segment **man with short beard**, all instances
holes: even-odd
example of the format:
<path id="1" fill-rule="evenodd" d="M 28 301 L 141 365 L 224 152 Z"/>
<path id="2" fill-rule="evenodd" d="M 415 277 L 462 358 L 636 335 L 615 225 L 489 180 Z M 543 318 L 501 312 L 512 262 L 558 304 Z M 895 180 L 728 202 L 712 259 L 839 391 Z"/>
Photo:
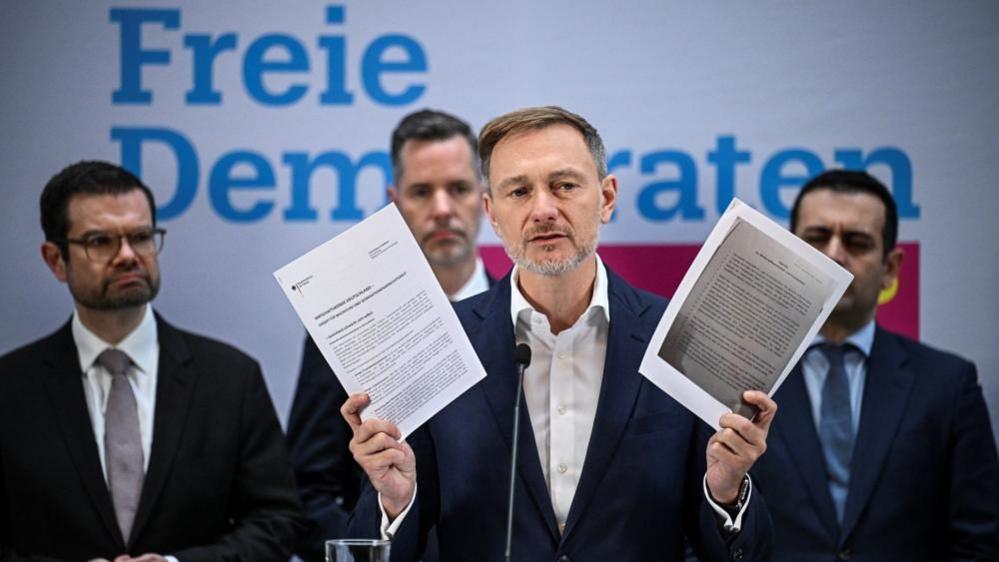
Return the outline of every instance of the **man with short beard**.
<path id="1" fill-rule="evenodd" d="M 487 291 L 494 282 L 488 275 L 478 254 L 476 242 L 483 212 L 482 199 L 483 188 L 478 165 L 477 140 L 469 125 L 457 117 L 441 111 L 425 109 L 406 115 L 391 134 L 391 150 L 394 183 L 388 189 L 388 197 L 396 205 L 420 246 L 443 290 L 453 302 Z M 288 422 L 288 444 L 297 480 L 312 528 L 297 554 L 308 562 L 324 561 L 324 540 L 345 537 L 348 516 L 359 495 L 363 475 L 351 458 L 347 447 L 352 433 L 338 412 L 347 395 L 312 340 L 307 337 L 296 392 Z M 437 561 L 432 542 L 423 562 Z"/>
<path id="2" fill-rule="evenodd" d="M 354 433 L 349 447 L 370 481 L 351 518 L 350 536 L 392 537 L 392 560 L 398 562 L 415 561 L 431 527 L 436 526 L 442 560 L 500 560 L 504 553 L 514 402 L 518 399 L 514 349 L 519 342 L 530 346 L 533 357 L 525 376 L 515 496 L 511 558 L 520 562 L 682 561 L 685 536 L 704 561 L 767 560 L 771 532 L 763 500 L 745 475 L 765 449 L 767 432 L 777 406 L 762 392 L 745 392 L 744 399 L 761 410 L 753 421 L 732 413 L 721 416 L 717 433 L 638 373 L 639 363 L 667 303 L 661 298 L 633 288 L 606 267 L 595 252 L 600 226 L 610 220 L 617 200 L 617 179 L 607 171 L 603 142 L 596 130 L 580 116 L 555 106 L 518 110 L 492 120 L 480 133 L 479 151 L 486 183 L 485 213 L 516 267 L 489 291 L 456 304 L 456 313 L 488 375 L 403 441 L 396 425 L 373 417 L 361 422 L 360 413 L 369 403 L 367 394 L 352 395 L 340 410 Z"/>
<path id="3" fill-rule="evenodd" d="M 40 252 L 57 280 L 67 284 L 75 303 L 72 318 L 54 334 L 0 357 L 0 561 L 108 560 L 134 562 L 241 560 L 285 562 L 301 529 L 300 506 L 284 449 L 280 427 L 257 363 L 233 347 L 172 327 L 149 305 L 161 285 L 157 259 L 166 232 L 157 226 L 153 194 L 134 174 L 106 162 L 81 162 L 63 169 L 48 182 L 41 196 L 41 220 L 46 239 Z"/>

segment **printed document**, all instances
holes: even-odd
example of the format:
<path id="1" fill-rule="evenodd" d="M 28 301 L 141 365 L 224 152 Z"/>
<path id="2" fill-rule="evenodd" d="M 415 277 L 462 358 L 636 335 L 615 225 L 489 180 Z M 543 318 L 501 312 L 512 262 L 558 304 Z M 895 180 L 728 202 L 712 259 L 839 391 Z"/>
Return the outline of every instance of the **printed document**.
<path id="1" fill-rule="evenodd" d="M 772 396 L 800 358 L 852 280 L 852 275 L 832 260 L 738 199 L 734 199 L 703 245 L 668 306 L 644 356 L 639 372 L 716 429 L 721 415 L 729 410 L 752 418 L 756 409 L 741 400 L 745 390 L 760 390 Z"/>
<path id="2" fill-rule="evenodd" d="M 360 223 L 274 272 L 275 278 L 334 373 L 348 393 L 368 392 L 372 404 L 362 412 L 362 419 L 375 417 L 395 423 L 405 437 L 485 376 L 485 372 L 433 272 L 395 205 L 388 205 Z"/>

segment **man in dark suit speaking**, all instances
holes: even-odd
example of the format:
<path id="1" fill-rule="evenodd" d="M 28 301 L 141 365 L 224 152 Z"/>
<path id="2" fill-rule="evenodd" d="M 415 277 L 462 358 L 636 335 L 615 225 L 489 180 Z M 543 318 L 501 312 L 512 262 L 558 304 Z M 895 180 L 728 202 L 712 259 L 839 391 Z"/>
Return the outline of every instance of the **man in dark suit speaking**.
<path id="1" fill-rule="evenodd" d="M 286 457 L 280 428 L 257 362 L 232 347 L 173 327 L 152 310 L 150 303 L 161 284 L 157 258 L 165 231 L 156 225 L 153 195 L 135 175 L 105 162 L 80 162 L 64 169 L 50 180 L 42 193 L 43 258 L 57 279 L 67 284 L 76 304 L 71 320 L 55 333 L 0 358 L 0 561 L 113 560 L 118 562 L 207 561 L 286 561 L 300 528 L 300 505 Z"/>
<path id="2" fill-rule="evenodd" d="M 744 475 L 762 452 L 776 405 L 760 392 L 747 392 L 744 398 L 762 410 L 754 422 L 732 413 L 722 416 L 717 434 L 638 373 L 639 363 L 666 305 L 663 299 L 633 288 L 605 267 L 595 252 L 600 225 L 610 220 L 617 198 L 617 179 L 607 172 L 603 143 L 595 129 L 581 117 L 556 106 L 521 110 L 494 119 L 480 132 L 479 149 L 488 190 L 484 198 L 486 214 L 517 267 L 491 290 L 455 305 L 458 315 L 488 375 L 402 443 L 397 426 L 375 418 L 361 423 L 358 413 L 368 402 L 365 394 L 351 396 L 341 410 L 354 432 L 350 450 L 371 480 L 351 518 L 351 536 L 391 536 L 393 561 L 416 561 L 428 529 L 436 524 L 442 561 L 500 560 L 504 552 L 513 413 L 517 386 L 514 352 L 517 343 L 529 344 L 534 355 L 526 374 L 515 495 L 512 556 L 517 562 L 683 560 L 685 534 L 705 560 L 764 560 L 768 556 L 770 528 L 764 502 Z"/>
<path id="3" fill-rule="evenodd" d="M 916 561 L 999 560 L 999 465 L 989 417 L 973 363 L 885 331 L 874 320 L 880 291 L 896 283 L 903 252 L 895 246 L 899 221 L 894 200 L 885 186 L 865 172 L 833 170 L 814 178 L 801 189 L 792 211 L 791 230 L 851 272 L 855 278 L 821 330 L 815 342 L 775 396 L 782 412 L 774 424 L 768 454 L 753 468 L 752 476 L 766 494 L 774 524 L 776 560 L 787 561 Z"/>

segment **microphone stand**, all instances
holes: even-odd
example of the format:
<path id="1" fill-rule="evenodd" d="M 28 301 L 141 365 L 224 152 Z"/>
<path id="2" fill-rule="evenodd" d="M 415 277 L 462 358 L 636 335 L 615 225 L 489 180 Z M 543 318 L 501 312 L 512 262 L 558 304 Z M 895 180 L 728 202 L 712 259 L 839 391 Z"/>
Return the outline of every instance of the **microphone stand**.
<path id="1" fill-rule="evenodd" d="M 515 359 L 518 371 L 518 382 L 514 405 L 514 412 L 510 474 L 507 522 L 505 558 L 505 562 L 511 562 L 512 531 L 514 507 L 514 498 L 519 438 L 520 407 L 523 390 L 524 374 L 531 360 L 531 352 L 530 347 L 522 343 L 517 346 L 515 353 Z"/>

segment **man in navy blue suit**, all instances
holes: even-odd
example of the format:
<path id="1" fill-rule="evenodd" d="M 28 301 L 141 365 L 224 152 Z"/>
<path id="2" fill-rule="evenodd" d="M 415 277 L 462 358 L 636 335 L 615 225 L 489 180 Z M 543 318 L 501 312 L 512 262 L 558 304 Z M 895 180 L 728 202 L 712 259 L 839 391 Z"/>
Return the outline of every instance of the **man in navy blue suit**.
<path id="1" fill-rule="evenodd" d="M 885 561 L 999 560 L 999 465 L 989 417 L 972 363 L 883 330 L 874 321 L 880 291 L 896 284 L 903 253 L 895 247 L 898 223 L 896 204 L 885 186 L 865 172 L 836 170 L 817 176 L 802 188 L 792 209 L 791 230 L 854 274 L 854 279 L 812 346 L 774 397 L 783 411 L 774 425 L 768 453 L 753 469 L 753 477 L 767 497 L 774 524 L 776 560 L 813 561 L 828 560 Z"/>
<path id="2" fill-rule="evenodd" d="M 392 132 L 391 147 L 394 180 L 387 197 L 396 204 L 423 251 L 445 293 L 455 302 L 485 291 L 494 283 L 477 253 L 476 243 L 482 216 L 482 184 L 479 174 L 476 136 L 465 121 L 442 111 L 424 109 L 406 115 Z M 347 396 L 312 339 L 307 337 L 295 396 L 289 418 L 287 439 L 292 463 L 311 525 L 309 533 L 296 553 L 308 562 L 322 562 L 324 558 L 324 540 L 345 537 L 348 516 L 360 493 L 363 475 L 346 448 L 353 433 L 338 412 Z M 436 562 L 435 549 L 431 544 L 423 562 Z"/>
<path id="3" fill-rule="evenodd" d="M 479 151 L 488 188 L 484 198 L 486 215 L 517 267 L 489 291 L 457 304 L 456 311 L 488 375 L 403 442 L 397 426 L 381 419 L 360 420 L 359 412 L 369 402 L 365 394 L 352 395 L 340 410 L 354 431 L 350 449 L 371 480 L 351 518 L 351 536 L 391 536 L 393 561 L 415 561 L 430 526 L 436 526 L 442 560 L 499 560 L 504 554 L 510 452 L 517 381 L 513 355 L 517 343 L 528 343 L 534 355 L 525 379 L 515 497 L 512 556 L 519 561 L 683 560 L 685 535 L 704 560 L 763 560 L 769 556 L 770 527 L 763 500 L 745 475 L 766 447 L 766 436 L 777 405 L 761 392 L 747 392 L 743 398 L 762 410 L 753 421 L 733 413 L 722 416 L 717 434 L 639 374 L 638 365 L 667 303 L 662 298 L 634 289 L 606 268 L 595 252 L 600 225 L 610 220 L 617 199 L 617 180 L 607 172 L 603 143 L 595 129 L 581 117 L 556 106 L 520 110 L 494 119 L 480 132 Z"/>

